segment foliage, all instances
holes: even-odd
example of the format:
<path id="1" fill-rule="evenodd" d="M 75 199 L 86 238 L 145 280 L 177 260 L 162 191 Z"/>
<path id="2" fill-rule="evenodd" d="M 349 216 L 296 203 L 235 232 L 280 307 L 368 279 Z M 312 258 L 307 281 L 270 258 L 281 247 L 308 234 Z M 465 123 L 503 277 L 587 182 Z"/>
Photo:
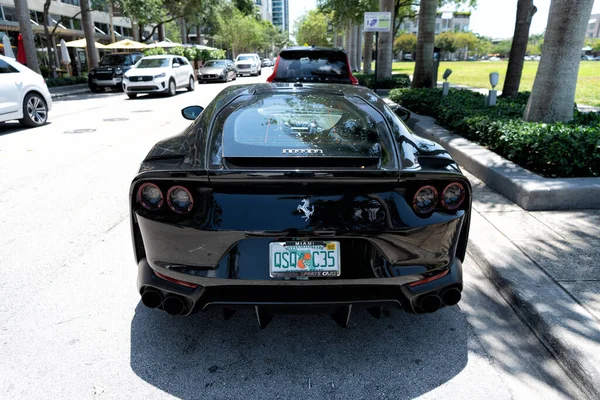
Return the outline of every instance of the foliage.
<path id="1" fill-rule="evenodd" d="M 456 38 L 456 33 L 449 31 L 438 34 L 435 38 L 435 46 L 440 48 L 444 52 L 450 53 L 454 53 L 458 48 L 458 44 Z"/>
<path id="2" fill-rule="evenodd" d="M 191 61 L 199 59 L 199 50 L 193 47 L 189 47 L 191 48 L 185 48 L 183 54 L 187 59 Z"/>
<path id="3" fill-rule="evenodd" d="M 151 56 L 158 55 L 162 55 L 166 54 L 164 49 L 162 48 L 152 48 L 148 49 L 145 49 L 143 50 L 144 56 Z"/>
<path id="4" fill-rule="evenodd" d="M 508 39 L 510 40 L 504 40 L 497 43 L 493 44 L 491 49 L 491 53 L 504 57 L 508 57 L 510 53 L 510 51 L 512 44 L 512 40 Z"/>
<path id="5" fill-rule="evenodd" d="M 416 35 L 407 33 L 403 33 L 397 37 L 394 41 L 394 52 L 398 53 L 401 51 L 405 53 L 414 53 L 416 49 L 417 39 Z"/>
<path id="6" fill-rule="evenodd" d="M 359 85 L 367 87 L 373 89 L 373 88 L 382 89 L 409 88 L 411 83 L 409 75 L 405 74 L 393 74 L 391 78 L 383 79 L 378 79 L 376 87 L 374 80 L 374 75 L 372 74 L 354 73 L 353 75 L 358 79 Z"/>
<path id="7" fill-rule="evenodd" d="M 329 45 L 327 34 L 328 21 L 326 15 L 315 10 L 311 10 L 299 18 L 296 22 L 296 30 L 295 34 L 296 40 L 299 45 L 305 45 L 325 46 Z"/>
<path id="8" fill-rule="evenodd" d="M 523 167 L 540 174 L 551 177 L 581 177 L 600 176 L 600 113 L 576 114 L 574 121 L 567 123 L 545 124 L 524 122 L 521 118 L 529 97 L 529 92 L 520 92 L 516 99 L 499 99 L 497 107 L 485 107 L 483 95 L 472 91 L 451 89 L 450 96 L 442 97 L 440 89 L 397 89 L 390 92 L 390 99 L 417 113 L 435 117 L 438 124 L 481 144 Z"/>
<path id="9" fill-rule="evenodd" d="M 66 77 L 47 78 L 46 83 L 49 88 L 54 87 L 71 85 L 87 83 L 87 77 L 76 77 L 64 76 Z"/>
<path id="10" fill-rule="evenodd" d="M 166 49 L 167 54 L 179 56 L 184 56 L 185 50 L 185 48 L 181 46 L 177 46 L 179 47 L 174 47 Z"/>

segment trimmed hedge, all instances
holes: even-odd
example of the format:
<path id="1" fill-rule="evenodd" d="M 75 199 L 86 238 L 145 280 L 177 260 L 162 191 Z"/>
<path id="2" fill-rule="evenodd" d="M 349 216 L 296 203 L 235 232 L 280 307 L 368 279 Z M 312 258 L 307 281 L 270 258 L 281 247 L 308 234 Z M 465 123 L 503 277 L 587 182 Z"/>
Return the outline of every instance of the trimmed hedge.
<path id="1" fill-rule="evenodd" d="M 416 113 L 435 117 L 438 124 L 484 146 L 523 167 L 547 177 L 600 177 L 600 113 L 582 113 L 575 111 L 575 119 L 568 123 L 558 123 L 550 124 L 525 122 L 521 119 L 529 96 L 529 92 L 521 92 L 515 100 L 500 98 L 496 107 L 485 107 L 485 95 L 467 90 L 451 90 L 449 96 L 443 98 L 439 89 L 401 89 L 390 92 L 390 99 Z"/>
<path id="2" fill-rule="evenodd" d="M 87 83 L 87 77 L 74 77 L 64 76 L 66 77 L 47 78 L 46 83 L 49 88 L 54 87 L 71 85 L 78 84 L 82 84 Z"/>
<path id="3" fill-rule="evenodd" d="M 410 87 L 411 83 L 410 78 L 407 74 L 393 74 L 392 78 L 384 79 L 378 79 L 377 84 L 377 89 L 387 89 L 402 88 L 406 88 Z M 359 85 L 367 87 L 372 89 L 375 88 L 374 74 L 352 73 L 358 79 Z"/>

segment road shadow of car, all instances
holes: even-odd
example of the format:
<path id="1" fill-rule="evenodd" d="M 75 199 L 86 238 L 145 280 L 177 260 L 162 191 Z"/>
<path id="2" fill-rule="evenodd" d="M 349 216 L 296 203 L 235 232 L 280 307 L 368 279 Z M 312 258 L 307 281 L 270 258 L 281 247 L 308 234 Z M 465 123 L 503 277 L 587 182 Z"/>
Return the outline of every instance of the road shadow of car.
<path id="1" fill-rule="evenodd" d="M 445 308 L 431 315 L 411 315 L 395 309 L 390 316 L 376 320 L 363 310 L 354 311 L 348 329 L 340 328 L 328 315 L 277 315 L 266 329 L 259 330 L 253 311 L 238 311 L 229 321 L 224 321 L 220 312 L 215 310 L 183 318 L 173 317 L 159 311 L 148 309 L 140 303 L 136 309 L 131 328 L 131 368 L 143 380 L 165 392 L 182 399 L 203 398 L 375 398 L 380 393 L 395 399 L 412 398 L 428 392 L 447 382 L 461 372 L 467 364 L 468 350 L 468 323 L 458 307 Z"/>
<path id="2" fill-rule="evenodd" d="M 38 127 L 27 127 L 22 125 L 17 121 L 8 121 L 3 123 L 0 122 L 0 136 L 8 135 L 9 134 L 20 133 L 28 131 L 34 129 L 40 128 L 51 124 L 50 122 L 46 122 L 46 123 Z"/>

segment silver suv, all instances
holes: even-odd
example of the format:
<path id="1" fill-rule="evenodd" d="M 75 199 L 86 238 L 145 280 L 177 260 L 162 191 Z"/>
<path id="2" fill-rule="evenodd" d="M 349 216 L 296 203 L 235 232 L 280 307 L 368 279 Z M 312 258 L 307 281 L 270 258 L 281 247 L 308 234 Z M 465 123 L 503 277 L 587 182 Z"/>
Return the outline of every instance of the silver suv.
<path id="1" fill-rule="evenodd" d="M 257 53 L 247 53 L 245 54 L 239 54 L 235 61 L 235 66 L 237 71 L 237 75 L 252 75 L 256 76 L 261 75 L 261 60 Z"/>

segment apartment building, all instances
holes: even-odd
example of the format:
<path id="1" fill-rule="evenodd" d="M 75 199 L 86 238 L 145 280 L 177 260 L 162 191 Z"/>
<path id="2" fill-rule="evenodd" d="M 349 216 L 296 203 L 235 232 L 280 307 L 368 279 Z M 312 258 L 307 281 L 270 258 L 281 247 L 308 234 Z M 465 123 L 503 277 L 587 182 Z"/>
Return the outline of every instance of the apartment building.
<path id="1" fill-rule="evenodd" d="M 288 0 L 272 0 L 272 22 L 275 26 L 280 28 L 284 32 L 289 33 L 289 27 L 290 23 L 289 18 L 289 5 Z"/>
<path id="2" fill-rule="evenodd" d="M 600 14 L 594 14 L 590 16 L 590 19 L 588 23 L 588 28 L 586 32 L 586 37 L 591 38 L 600 38 Z"/>
<path id="3" fill-rule="evenodd" d="M 437 34 L 448 31 L 469 31 L 471 12 L 446 11 L 437 13 L 435 29 L 435 34 Z M 417 34 L 418 30 L 418 16 L 413 19 L 404 21 L 400 26 L 400 30 L 409 33 Z"/>

